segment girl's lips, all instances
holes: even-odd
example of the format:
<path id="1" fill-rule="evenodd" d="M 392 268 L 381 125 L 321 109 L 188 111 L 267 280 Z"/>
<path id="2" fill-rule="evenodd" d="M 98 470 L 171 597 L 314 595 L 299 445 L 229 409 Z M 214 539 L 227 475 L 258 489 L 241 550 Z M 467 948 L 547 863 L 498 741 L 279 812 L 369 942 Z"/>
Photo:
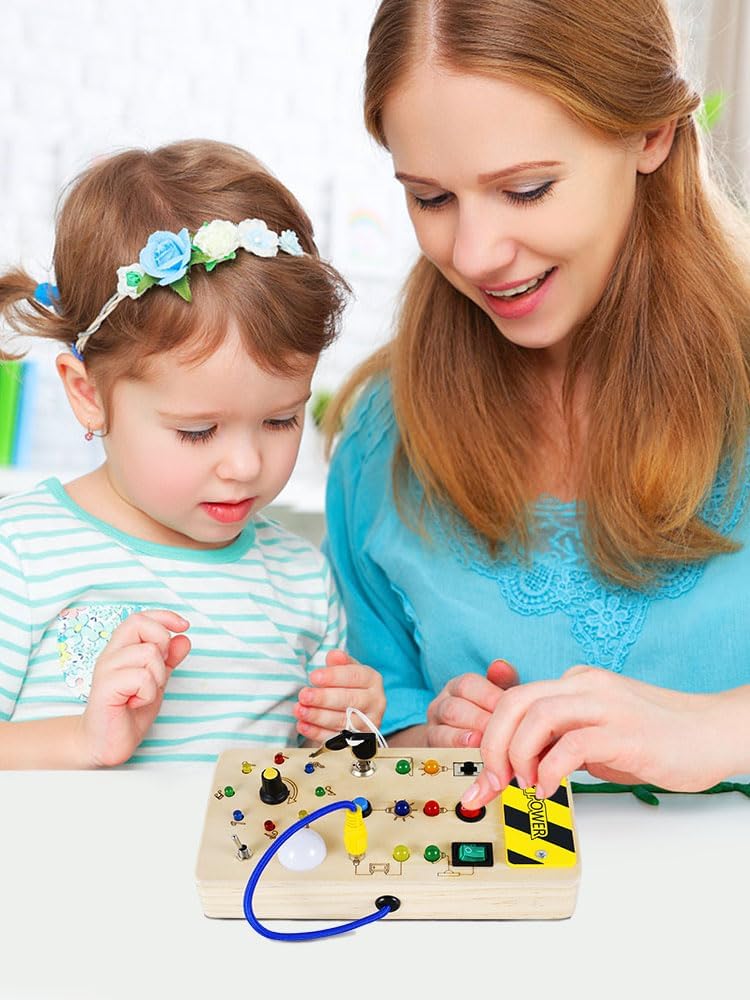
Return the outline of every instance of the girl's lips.
<path id="1" fill-rule="evenodd" d="M 489 294 L 484 289 L 480 289 L 484 302 L 493 313 L 505 319 L 516 319 L 524 317 L 533 312 L 541 303 L 545 297 L 557 273 L 556 266 L 541 282 L 536 288 L 513 299 L 504 299 Z"/>
<path id="2" fill-rule="evenodd" d="M 201 508 L 211 517 L 215 520 L 221 523 L 235 523 L 241 521 L 249 514 L 256 499 L 257 498 L 253 497 L 235 503 L 205 502 L 200 504 Z"/>

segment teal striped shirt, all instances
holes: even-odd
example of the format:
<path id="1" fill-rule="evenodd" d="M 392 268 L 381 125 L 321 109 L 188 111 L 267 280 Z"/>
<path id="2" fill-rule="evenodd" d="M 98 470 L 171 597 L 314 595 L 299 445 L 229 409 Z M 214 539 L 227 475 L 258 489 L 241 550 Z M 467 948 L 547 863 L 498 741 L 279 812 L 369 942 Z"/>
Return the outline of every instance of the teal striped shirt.
<path id="1" fill-rule="evenodd" d="M 259 513 L 232 544 L 220 549 L 200 550 L 159 545 L 128 536 L 86 513 L 71 500 L 58 480 L 50 479 L 29 491 L 0 500 L 0 720 L 44 719 L 84 711 L 96 660 L 117 624 L 135 610 L 166 607 L 190 621 L 191 653 L 171 675 L 158 717 L 129 763 L 148 761 L 211 761 L 226 747 L 246 746 L 251 760 L 253 748 L 294 745 L 298 742 L 292 708 L 310 670 L 324 664 L 326 651 L 345 645 L 345 619 L 325 557 L 311 544 Z"/>

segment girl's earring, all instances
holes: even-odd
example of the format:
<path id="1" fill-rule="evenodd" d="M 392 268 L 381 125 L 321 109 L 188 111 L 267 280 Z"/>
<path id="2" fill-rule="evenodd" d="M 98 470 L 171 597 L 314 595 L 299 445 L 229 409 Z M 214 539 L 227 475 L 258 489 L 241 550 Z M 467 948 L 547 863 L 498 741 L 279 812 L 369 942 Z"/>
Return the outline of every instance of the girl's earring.
<path id="1" fill-rule="evenodd" d="M 92 430 L 90 426 L 88 426 L 86 432 L 84 436 L 86 441 L 89 442 L 93 440 L 94 435 Z"/>

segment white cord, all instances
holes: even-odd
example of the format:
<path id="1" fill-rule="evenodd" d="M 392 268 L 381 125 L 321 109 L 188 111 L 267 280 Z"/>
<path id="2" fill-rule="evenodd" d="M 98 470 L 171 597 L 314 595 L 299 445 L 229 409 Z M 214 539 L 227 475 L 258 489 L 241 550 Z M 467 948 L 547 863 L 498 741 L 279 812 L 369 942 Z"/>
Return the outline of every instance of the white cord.
<path id="1" fill-rule="evenodd" d="M 356 708 L 349 706 L 346 710 L 346 719 L 345 726 L 346 730 L 353 732 L 360 732 L 352 725 L 352 714 L 356 714 L 368 727 L 372 733 L 374 733 L 381 748 L 388 748 L 387 742 L 373 722 L 362 712 Z"/>

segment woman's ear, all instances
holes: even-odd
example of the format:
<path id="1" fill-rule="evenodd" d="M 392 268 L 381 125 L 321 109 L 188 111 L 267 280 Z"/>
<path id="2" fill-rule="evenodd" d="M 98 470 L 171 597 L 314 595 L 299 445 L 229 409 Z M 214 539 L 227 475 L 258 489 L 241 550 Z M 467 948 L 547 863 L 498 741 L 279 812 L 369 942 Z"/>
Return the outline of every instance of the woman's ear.
<path id="1" fill-rule="evenodd" d="M 56 358 L 56 367 L 71 407 L 79 423 L 88 431 L 102 430 L 106 422 L 106 415 L 102 401 L 94 382 L 90 378 L 84 363 L 68 352 L 63 352 Z"/>
<path id="2" fill-rule="evenodd" d="M 652 173 L 659 168 L 669 155 L 674 139 L 677 123 L 675 118 L 657 128 L 644 133 L 640 137 L 637 155 L 637 169 L 639 173 L 646 174 Z"/>

